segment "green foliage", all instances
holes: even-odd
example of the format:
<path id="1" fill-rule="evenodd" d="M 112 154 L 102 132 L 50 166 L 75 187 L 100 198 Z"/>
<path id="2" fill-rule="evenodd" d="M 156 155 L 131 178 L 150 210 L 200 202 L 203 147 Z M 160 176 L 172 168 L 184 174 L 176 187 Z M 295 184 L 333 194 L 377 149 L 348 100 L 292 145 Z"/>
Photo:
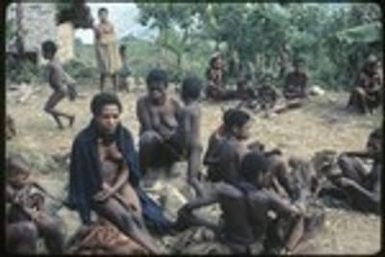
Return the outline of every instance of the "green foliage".
<path id="1" fill-rule="evenodd" d="M 138 5 L 140 12 L 139 21 L 143 24 L 160 31 L 156 44 L 163 52 L 174 56 L 174 64 L 169 65 L 172 70 L 176 65 L 179 74 L 183 74 L 187 70 L 195 69 L 198 73 L 204 72 L 210 55 L 214 50 L 222 46 L 221 50 L 228 60 L 233 59 L 238 67 L 254 75 L 270 72 L 276 73 L 279 69 L 278 62 L 278 54 L 283 44 L 287 43 L 291 53 L 291 61 L 300 55 L 305 59 L 309 73 L 313 83 L 332 88 L 342 88 L 350 85 L 352 79 L 358 71 L 365 56 L 372 52 L 379 53 L 382 45 L 380 35 L 382 27 L 381 22 L 381 12 L 379 6 L 375 4 L 347 4 L 338 8 L 332 4 L 308 4 L 292 3 L 288 4 L 264 3 L 257 4 L 243 3 L 201 3 L 197 5 L 193 4 L 178 3 L 156 4 L 143 3 Z"/>
<path id="2" fill-rule="evenodd" d="M 358 43 L 366 43 L 379 42 L 381 39 L 381 28 L 382 24 L 379 22 L 375 22 L 371 23 L 358 26 L 351 28 L 345 29 L 336 33 L 336 35 L 337 39 L 341 42 L 346 42 L 347 44 Z"/>
<path id="3" fill-rule="evenodd" d="M 26 59 L 21 62 L 19 62 L 15 61 L 12 57 L 8 57 L 10 58 L 7 58 L 7 62 L 6 69 L 7 79 L 16 83 L 20 83 L 24 82 L 31 83 L 39 83 L 45 80 L 45 76 L 44 68 L 35 64 L 31 61 L 27 59 Z"/>
<path id="4" fill-rule="evenodd" d="M 96 67 L 94 67 L 87 65 L 80 60 L 78 59 L 74 59 L 64 65 L 64 70 L 72 77 L 76 80 L 79 85 L 85 84 L 91 80 L 92 81 L 96 81 L 100 78 L 98 77 L 99 73 Z"/>

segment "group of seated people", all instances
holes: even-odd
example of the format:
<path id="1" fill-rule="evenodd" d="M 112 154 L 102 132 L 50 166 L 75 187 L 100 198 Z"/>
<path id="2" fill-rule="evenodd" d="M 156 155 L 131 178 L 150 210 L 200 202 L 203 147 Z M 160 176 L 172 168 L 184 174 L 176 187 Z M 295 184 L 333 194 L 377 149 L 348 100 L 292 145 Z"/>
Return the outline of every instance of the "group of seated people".
<path id="1" fill-rule="evenodd" d="M 168 82 L 167 73 L 160 69 L 154 69 L 147 76 L 147 94 L 138 99 L 136 112 L 140 124 L 139 153 L 135 148 L 132 133 L 121 123 L 122 104 L 115 94 L 101 93 L 94 96 L 91 102 L 92 119 L 87 127 L 78 133 L 73 143 L 70 157 L 69 196 L 64 205 L 78 212 L 83 226 L 75 236 L 79 240 L 69 240 L 74 244 L 81 242 L 88 243 L 88 247 L 68 247 L 78 253 L 88 252 L 101 239 L 100 226 L 114 226 L 115 230 L 108 231 L 116 246 L 103 248 L 105 253 L 145 253 L 156 254 L 165 252 L 155 242 L 153 235 L 174 234 L 194 226 L 203 226 L 215 232 L 215 238 L 233 253 L 270 253 L 278 251 L 295 252 L 303 240 L 312 235 L 323 223 L 324 215 L 317 205 L 318 193 L 328 194 L 330 190 L 322 190 L 322 177 L 352 198 L 352 205 L 363 210 L 377 212 L 379 203 L 379 175 L 382 165 L 382 130 L 378 129 L 370 135 L 366 150 L 362 153 L 343 153 L 337 159 L 342 172 L 336 174 L 331 172 L 332 162 L 325 162 L 313 173 L 306 168 L 305 161 L 294 158 L 285 158 L 279 149 L 266 150 L 263 144 L 257 141 L 249 143 L 252 120 L 248 111 L 236 108 L 225 111 L 221 125 L 211 136 L 204 156 L 201 138 L 201 112 L 199 100 L 203 82 L 194 76 L 186 77 L 182 82 L 180 95 L 182 103 L 167 93 Z M 62 252 L 67 249 L 60 224 L 44 208 L 44 196 L 50 196 L 37 182 L 30 178 L 28 168 L 17 158 L 11 156 L 7 160 L 7 200 L 10 204 L 7 223 L 7 248 L 19 252 L 36 252 L 38 237 L 44 237 L 48 252 Z M 165 217 L 159 205 L 148 196 L 141 184 L 146 179 L 158 180 L 160 173 L 167 173 L 175 162 L 187 160 L 187 183 L 195 190 L 195 198 L 181 208 L 177 219 L 173 221 Z M 221 211 L 220 224 L 215 224 L 195 214 L 194 209 L 219 202 Z M 373 169 L 369 172 L 354 157 L 373 159 Z M 201 173 L 202 155 L 207 171 L 206 177 Z M 119 231 L 127 238 L 122 241 L 115 231 Z M 32 188 L 38 188 L 39 194 L 34 193 Z M 119 242 L 127 247 L 116 247 Z"/>
<path id="2" fill-rule="evenodd" d="M 287 74 L 282 86 L 282 93 L 279 92 L 272 82 L 272 76 L 267 74 L 259 86 L 255 88 L 248 86 L 250 78 L 246 79 L 247 76 L 240 74 L 237 81 L 235 90 L 226 88 L 225 81 L 226 70 L 224 61 L 220 54 L 216 53 L 211 57 L 206 74 L 207 81 L 206 94 L 207 98 L 217 100 L 224 100 L 237 99 L 245 101 L 255 99 L 265 108 L 272 109 L 280 95 L 289 102 L 304 99 L 312 92 L 309 88 L 309 79 L 307 73 L 303 70 L 304 60 L 301 58 L 295 59 L 293 63 L 293 70 Z M 354 84 L 348 104 L 348 108 L 355 110 L 362 113 L 373 113 L 374 110 L 382 104 L 382 88 L 383 78 L 378 59 L 374 55 L 370 55 L 367 59 Z"/>
<path id="3" fill-rule="evenodd" d="M 268 74 L 261 85 L 256 90 L 249 86 L 250 77 L 241 72 L 238 76 L 235 90 L 226 89 L 225 84 L 225 75 L 226 71 L 224 62 L 220 54 L 216 52 L 209 61 L 209 66 L 206 72 L 206 76 L 208 83 L 206 90 L 206 96 L 211 99 L 220 100 L 238 99 L 243 100 L 260 98 L 259 94 L 264 94 L 265 91 L 274 91 L 274 97 L 278 97 L 279 92 L 277 90 L 272 84 L 272 76 Z M 301 58 L 296 58 L 293 63 L 294 69 L 292 72 L 288 73 L 283 86 L 282 94 L 284 98 L 289 100 L 297 98 L 298 99 L 307 97 L 307 91 L 308 77 L 306 73 L 303 69 L 304 60 Z"/>

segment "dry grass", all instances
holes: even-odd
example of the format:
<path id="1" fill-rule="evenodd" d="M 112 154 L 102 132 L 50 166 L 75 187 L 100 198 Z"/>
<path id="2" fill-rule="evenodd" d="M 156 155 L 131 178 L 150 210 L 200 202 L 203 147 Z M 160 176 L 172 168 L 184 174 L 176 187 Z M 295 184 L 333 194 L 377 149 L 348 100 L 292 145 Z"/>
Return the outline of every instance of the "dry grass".
<path id="1" fill-rule="evenodd" d="M 316 98 L 305 107 L 268 119 L 256 113 L 252 129 L 252 138 L 260 140 L 268 147 L 279 147 L 288 155 L 294 155 L 309 157 L 316 151 L 330 149 L 340 152 L 348 149 L 353 150 L 359 150 L 365 145 L 368 134 L 373 128 L 380 126 L 382 117 L 381 113 L 371 116 L 362 116 L 346 113 L 342 109 L 346 102 L 347 94 L 328 93 L 325 97 Z M 78 113 L 73 129 L 57 130 L 53 121 L 48 115 L 43 112 L 43 106 L 49 93 L 47 85 L 41 85 L 43 90 L 29 98 L 23 105 L 15 103 L 15 99 L 7 96 L 7 111 L 15 120 L 18 134 L 16 138 L 11 141 L 8 146 L 12 148 L 34 151 L 44 154 L 63 154 L 70 151 L 71 144 L 74 137 L 90 121 L 89 103 L 92 96 L 96 91 L 80 92 L 85 96 L 74 102 L 63 101 L 59 106 L 60 109 Z M 310 242 L 316 247 L 311 252 L 316 253 L 353 253 L 358 254 L 373 253 L 380 249 L 380 221 L 379 217 L 360 214 L 339 210 L 329 210 L 327 218 L 328 224 L 320 234 Z M 220 104 L 202 103 L 202 139 L 205 144 L 211 132 L 218 127 L 221 121 L 222 112 Z M 121 99 L 124 106 L 122 121 L 133 132 L 136 143 L 139 126 L 135 113 L 135 105 L 137 97 L 144 91 L 127 94 L 121 93 Z M 53 173 L 44 175 L 42 179 L 48 187 L 59 194 L 64 185 L 66 178 L 66 173 Z"/>

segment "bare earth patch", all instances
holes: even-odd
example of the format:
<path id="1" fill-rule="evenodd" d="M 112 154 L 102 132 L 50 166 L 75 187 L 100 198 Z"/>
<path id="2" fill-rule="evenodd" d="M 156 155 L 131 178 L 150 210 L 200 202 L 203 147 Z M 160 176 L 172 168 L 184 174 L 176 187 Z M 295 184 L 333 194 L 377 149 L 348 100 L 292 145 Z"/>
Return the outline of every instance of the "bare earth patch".
<path id="1" fill-rule="evenodd" d="M 309 157 L 316 151 L 327 149 L 339 151 L 362 149 L 365 145 L 368 134 L 373 129 L 381 125 L 382 117 L 380 111 L 372 116 L 363 116 L 347 113 L 343 109 L 348 97 L 346 93 L 334 93 L 328 92 L 326 96 L 315 98 L 303 108 L 291 111 L 272 118 L 264 118 L 262 114 L 255 114 L 252 130 L 252 138 L 257 139 L 266 144 L 267 148 L 278 147 L 283 150 L 284 154 Z M 96 92 L 91 90 L 81 92 L 82 97 L 73 102 L 65 100 L 58 107 L 64 110 L 77 113 L 74 128 L 61 131 L 56 129 L 54 121 L 43 110 L 43 106 L 50 92 L 47 85 L 40 85 L 43 89 L 33 95 L 22 104 L 16 102 L 14 98 L 7 95 L 7 111 L 15 120 L 17 132 L 17 137 L 6 144 L 8 149 L 32 152 L 49 155 L 69 153 L 73 139 L 79 131 L 87 125 L 91 117 L 89 104 L 92 97 Z M 380 250 L 380 217 L 372 215 L 367 215 L 345 210 L 328 209 L 325 228 L 309 243 L 313 246 L 308 253 L 331 254 L 371 254 Z M 220 125 L 222 115 L 221 104 L 202 102 L 202 140 L 206 145 L 209 135 Z M 131 130 L 137 143 L 139 126 L 136 116 L 135 106 L 136 100 L 145 91 L 139 90 L 133 93 L 121 93 L 120 95 L 124 108 L 122 119 L 123 124 Z M 66 170 L 53 171 L 35 174 L 41 176 L 43 185 L 54 194 L 62 197 L 68 174 Z M 70 226 L 69 230 L 73 231 L 77 216 L 62 210 L 64 218 L 72 220 L 67 222 Z M 234 104 L 228 102 L 226 106 Z"/>

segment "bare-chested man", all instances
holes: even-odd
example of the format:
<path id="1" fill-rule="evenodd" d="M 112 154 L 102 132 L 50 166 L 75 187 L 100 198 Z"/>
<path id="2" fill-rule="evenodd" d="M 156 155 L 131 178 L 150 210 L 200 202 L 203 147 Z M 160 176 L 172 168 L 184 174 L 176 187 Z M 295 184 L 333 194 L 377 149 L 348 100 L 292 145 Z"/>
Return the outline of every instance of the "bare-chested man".
<path id="1" fill-rule="evenodd" d="M 150 167 L 170 167 L 173 163 L 181 158 L 181 153 L 172 145 L 173 137 L 178 136 L 177 130 L 181 112 L 181 108 L 179 102 L 167 94 L 168 81 L 167 74 L 164 70 L 154 69 L 147 75 L 147 87 L 148 93 L 137 101 L 136 113 L 140 124 L 139 154 L 142 171 L 146 174 Z"/>
<path id="2" fill-rule="evenodd" d="M 342 153 L 338 158 L 338 164 L 342 171 L 342 176 L 338 181 L 342 188 L 342 189 L 346 191 L 352 205 L 356 208 L 364 211 L 377 212 L 379 211 L 380 197 L 380 175 L 382 168 L 382 129 L 378 128 L 371 132 L 367 142 L 366 151 L 350 152 Z M 371 170 L 369 172 L 358 159 L 368 159 L 373 161 Z"/>
<path id="3" fill-rule="evenodd" d="M 251 118 L 249 114 L 242 110 L 238 109 L 228 109 L 223 116 L 223 124 L 210 136 L 207 150 L 204 156 L 204 164 L 208 169 L 208 180 L 214 182 L 225 181 L 229 183 L 233 181 L 237 181 L 239 177 L 239 165 L 244 155 L 250 151 L 257 151 L 265 154 L 269 161 L 269 171 L 272 175 L 270 187 L 282 196 L 290 197 L 294 197 L 293 187 L 290 183 L 288 177 L 288 168 L 286 160 L 282 156 L 278 149 L 267 151 L 262 143 L 256 141 L 248 142 L 251 123 Z"/>
<path id="4" fill-rule="evenodd" d="M 48 82 L 53 91 L 54 91 L 46 103 L 44 109 L 47 113 L 51 114 L 56 122 L 59 129 L 63 129 L 64 127 L 60 118 L 61 117 L 68 119 L 70 128 L 72 126 L 75 119 L 75 115 L 69 114 L 59 111 L 55 109 L 56 105 L 64 98 L 68 95 L 72 101 L 76 94 L 74 89 L 74 85 L 75 81 L 65 72 L 62 66 L 59 62 L 55 57 L 57 47 L 55 43 L 51 41 L 45 41 L 42 45 L 43 58 L 49 60 L 48 67 Z"/>
<path id="5" fill-rule="evenodd" d="M 247 140 L 250 136 L 251 116 L 245 111 L 236 109 L 231 111 L 225 117 L 224 124 L 226 131 L 224 134 L 224 139 L 219 142 L 216 147 L 216 153 L 217 159 L 213 165 L 217 176 L 218 181 L 222 181 L 230 183 L 238 181 L 239 177 L 239 166 L 244 155 L 250 150 L 248 147 Z"/>
<path id="6" fill-rule="evenodd" d="M 242 178 L 234 184 L 219 182 L 214 188 L 210 194 L 204 197 L 195 199 L 180 209 L 178 221 L 182 224 L 204 226 L 213 230 L 217 234 L 217 238 L 229 247 L 230 247 L 233 253 L 242 253 L 257 254 L 263 251 L 268 252 L 273 249 L 267 249 L 270 245 L 271 236 L 276 231 L 269 231 L 276 228 L 271 225 L 273 219 L 283 219 L 290 220 L 295 224 L 300 217 L 299 209 L 273 192 L 265 188 L 266 182 L 269 180 L 268 163 L 269 162 L 263 154 L 258 152 L 251 152 L 245 155 L 240 168 Z M 193 213 L 194 210 L 214 203 L 219 203 L 222 211 L 223 225 L 217 225 L 202 218 Z M 285 236 L 285 241 L 282 246 L 293 251 L 299 242 L 300 238 L 292 234 L 290 228 Z M 258 241 L 264 246 L 254 253 L 252 245 Z"/>
<path id="7" fill-rule="evenodd" d="M 43 189 L 31 178 L 31 174 L 24 160 L 19 156 L 10 156 L 7 160 L 7 176 L 6 193 L 7 201 L 10 205 L 7 214 L 6 237 L 7 240 L 6 245 L 9 252 L 27 254 L 37 253 L 37 242 L 39 238 L 43 238 L 47 249 L 51 253 L 62 253 L 64 249 L 64 236 L 62 228 L 60 225 L 60 219 L 56 216 L 49 215 L 45 207 L 45 198 Z"/>
<path id="8" fill-rule="evenodd" d="M 137 193 L 140 175 L 132 135 L 120 122 L 120 115 L 123 107 L 115 94 L 100 93 L 92 98 L 91 107 L 93 118 L 89 126 L 80 132 L 74 141 L 71 154 L 69 194 L 69 204 L 79 212 L 83 224 L 88 226 L 91 222 L 91 211 L 94 210 L 99 215 L 107 219 L 126 235 L 152 253 L 158 253 L 157 249 L 145 226 L 142 214 L 142 206 Z"/>
<path id="9" fill-rule="evenodd" d="M 355 109 L 360 112 L 365 113 L 372 113 L 376 108 L 380 106 L 382 102 L 383 88 L 383 80 L 382 71 L 379 67 L 379 63 L 376 57 L 370 54 L 355 83 L 355 85 L 353 89 L 348 103 L 348 107 Z"/>
<path id="10" fill-rule="evenodd" d="M 294 71 L 290 72 L 287 76 L 284 85 L 283 90 L 283 94 L 286 99 L 289 100 L 305 98 L 307 95 L 307 88 L 308 78 L 307 74 L 303 71 L 304 60 L 300 58 L 299 58 L 294 61 L 293 65 L 294 67 Z"/>

